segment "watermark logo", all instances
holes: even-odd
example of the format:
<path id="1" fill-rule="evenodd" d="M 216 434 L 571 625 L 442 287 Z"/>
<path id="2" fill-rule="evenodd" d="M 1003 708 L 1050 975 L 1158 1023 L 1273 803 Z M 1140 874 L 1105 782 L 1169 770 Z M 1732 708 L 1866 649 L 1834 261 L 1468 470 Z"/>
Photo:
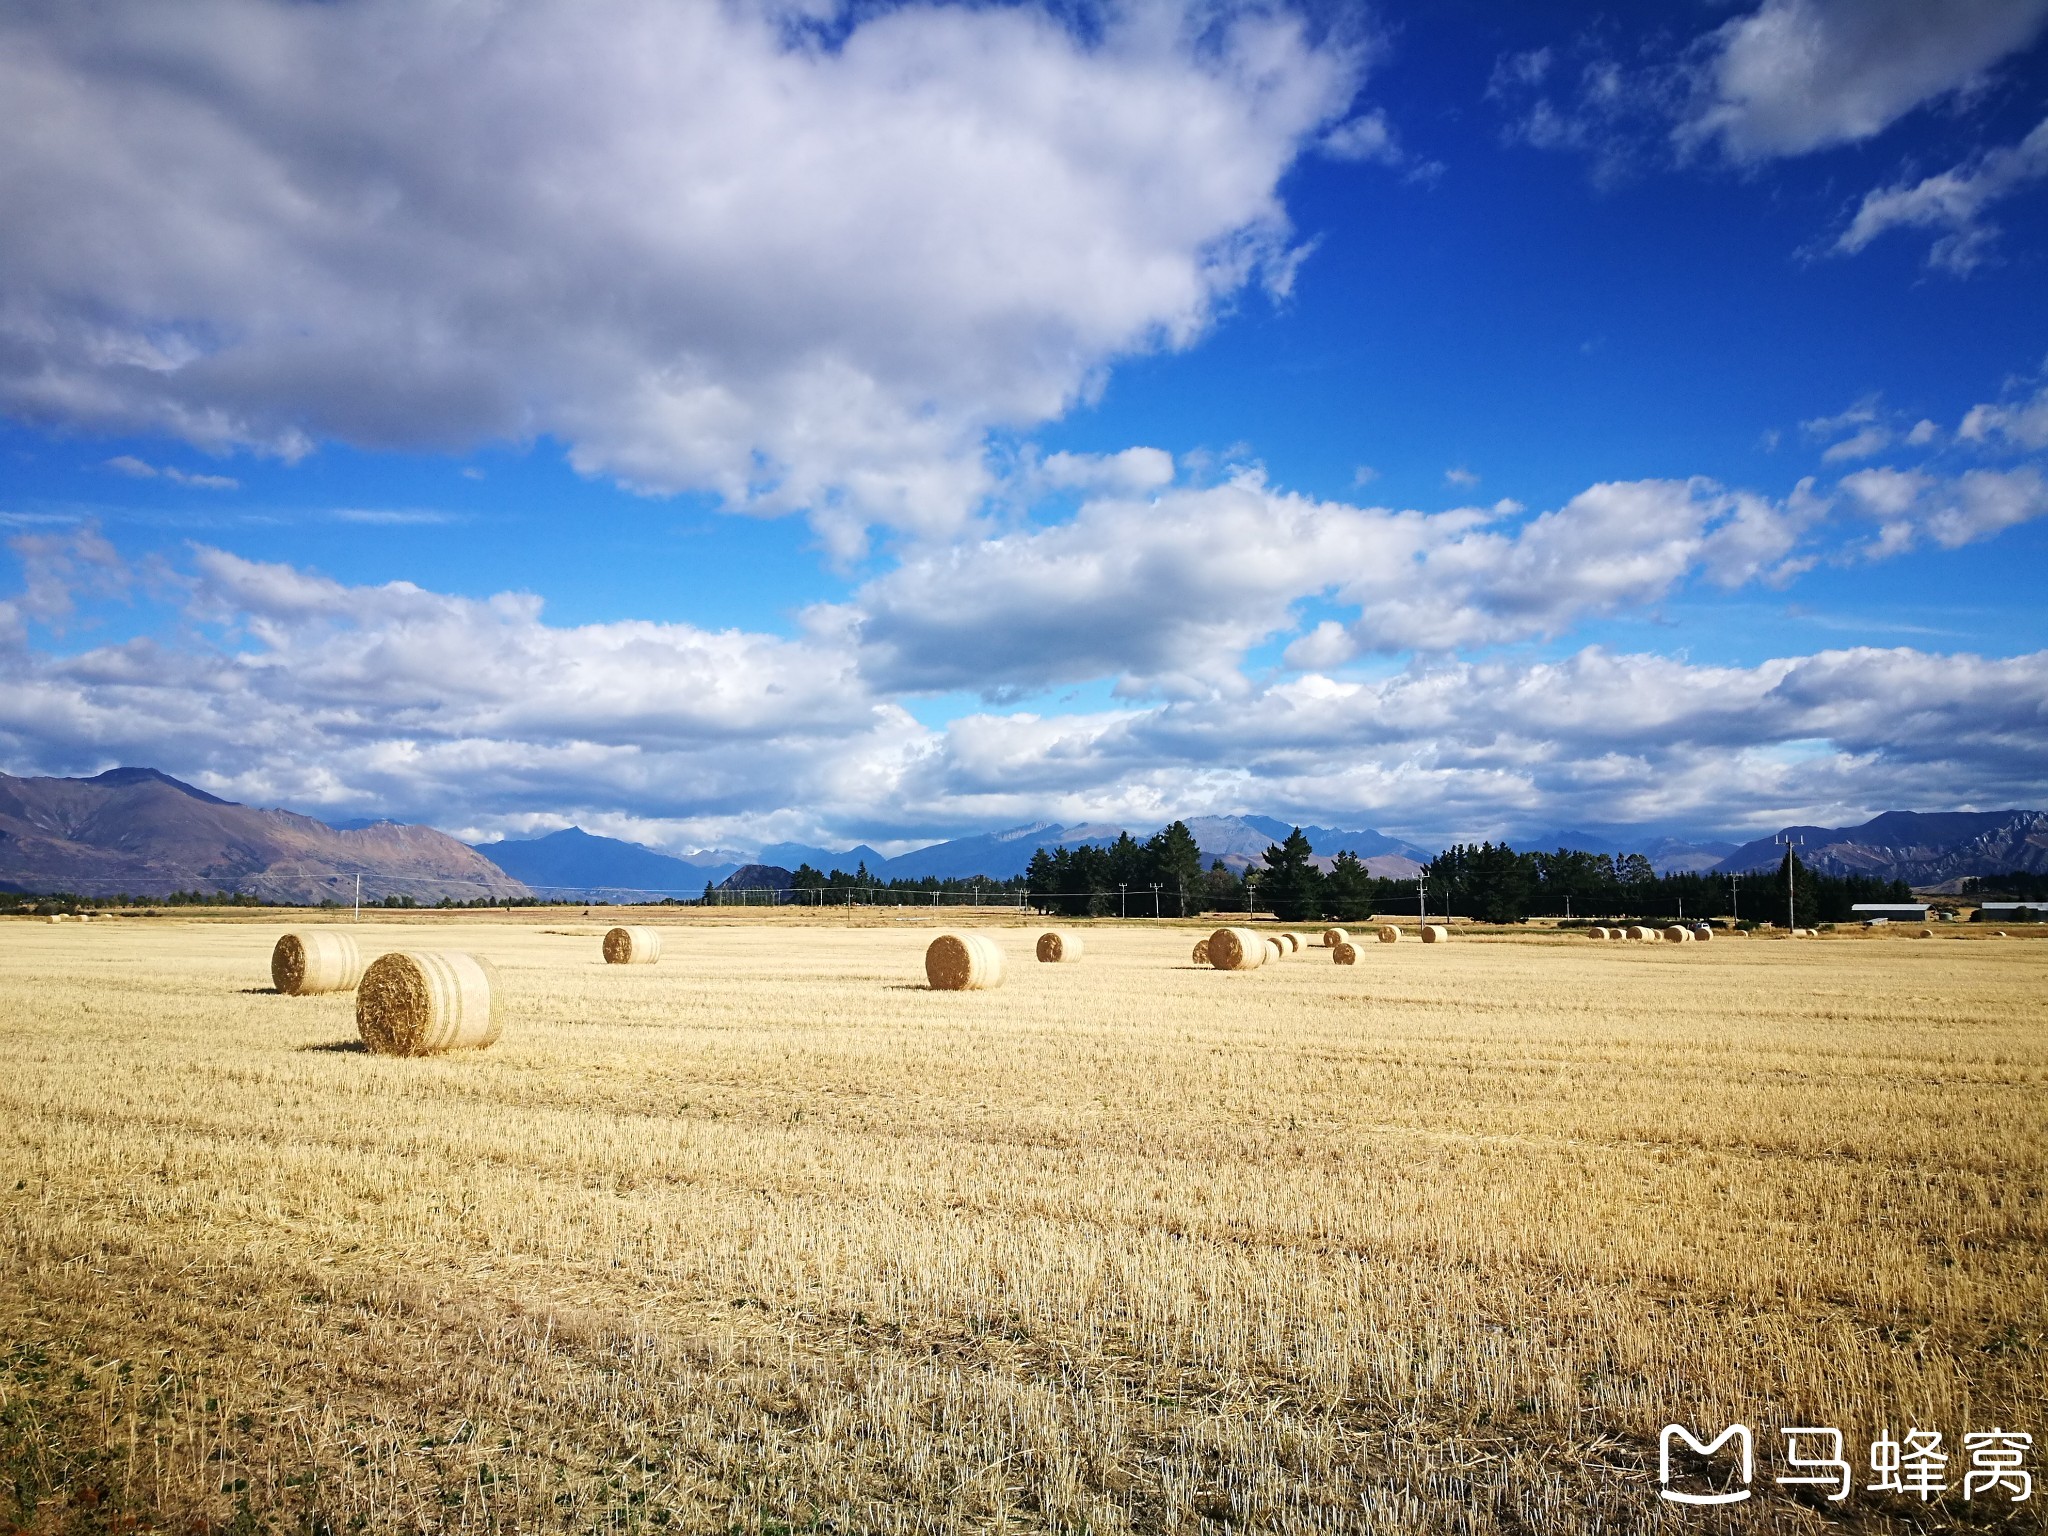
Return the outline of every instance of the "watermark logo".
<path id="1" fill-rule="evenodd" d="M 1755 1434 L 1747 1424 L 1729 1425 L 1709 1439 L 1695 1435 L 1688 1426 L 1665 1424 L 1659 1436 L 1658 1477 L 1660 1498 L 1684 1505 L 1730 1505 L 1750 1499 L 1756 1472 Z M 1888 1428 L 1868 1444 L 1866 1492 L 1917 1498 L 1925 1504 L 1957 1487 L 1950 1474 L 1951 1457 L 1941 1432 L 1913 1427 L 1896 1439 Z M 1802 1425 L 1779 1428 L 1776 1484 L 1817 1488 L 1828 1502 L 1841 1503 L 1855 1491 L 1855 1470 L 1843 1432 L 1831 1426 Z M 1963 1434 L 1961 1444 L 1967 1463 L 1959 1488 L 1962 1500 L 2002 1496 L 2012 1504 L 2031 1500 L 2033 1477 L 2026 1464 L 2034 1443 L 2032 1434 L 1994 1428 Z M 1725 1459 L 1719 1476 L 1706 1464 L 1732 1446 L 1732 1468 Z M 1675 1470 L 1674 1447 L 1689 1454 Z"/>
<path id="2" fill-rule="evenodd" d="M 1684 1426 L 1673 1423 L 1665 1425 L 1660 1435 L 1659 1476 L 1662 1498 L 1672 1502 L 1691 1505 L 1723 1505 L 1741 1502 L 1751 1497 L 1750 1483 L 1754 1472 L 1754 1442 L 1751 1430 L 1742 1424 L 1729 1426 L 1710 1441 L 1703 1442 Z M 1701 1458 L 1709 1458 L 1732 1440 L 1737 1444 L 1739 1457 L 1738 1474 L 1741 1488 L 1709 1492 L 1694 1492 L 1673 1488 L 1671 1458 L 1674 1444 L 1681 1441 Z"/>

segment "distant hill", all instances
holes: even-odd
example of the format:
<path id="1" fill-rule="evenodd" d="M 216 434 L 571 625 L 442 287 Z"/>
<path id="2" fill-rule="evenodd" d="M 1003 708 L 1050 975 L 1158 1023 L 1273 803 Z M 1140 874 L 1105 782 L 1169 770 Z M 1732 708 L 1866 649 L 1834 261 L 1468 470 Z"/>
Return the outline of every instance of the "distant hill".
<path id="1" fill-rule="evenodd" d="M 783 891 L 791 888 L 794 871 L 776 866 L 754 863 L 750 863 L 736 870 L 719 884 L 718 888 L 726 891 L 759 890 Z"/>
<path id="2" fill-rule="evenodd" d="M 822 873 L 829 873 L 835 868 L 852 874 L 864 863 L 872 873 L 886 861 L 886 857 L 865 843 L 846 850 L 836 851 L 817 846 L 794 843 L 779 843 L 765 846 L 754 856 L 762 864 L 787 867 L 793 870 L 807 863 Z"/>
<path id="3" fill-rule="evenodd" d="M 746 862 L 745 856 L 719 853 L 689 857 L 669 855 L 630 842 L 592 834 L 573 826 L 537 838 L 504 840 L 471 846 L 543 896 L 567 900 L 658 901 L 664 897 L 699 898 L 706 883 L 719 883 Z"/>
<path id="4" fill-rule="evenodd" d="M 193 888 L 300 901 L 352 899 L 359 874 L 365 901 L 406 894 L 421 902 L 482 897 L 516 898 L 530 894 L 524 885 L 458 841 L 432 828 L 383 821 L 343 830 L 289 811 L 255 809 L 226 801 L 153 769 L 123 767 L 89 778 L 25 778 L 0 775 L 0 889 L 153 897 Z"/>
<path id="5" fill-rule="evenodd" d="M 1293 824 L 1261 815 L 1189 818 L 1187 824 L 1201 849 L 1205 866 L 1220 858 L 1228 868 L 1241 873 L 1247 867 L 1261 863 L 1265 849 L 1283 841 L 1293 831 Z M 1348 831 L 1307 824 L 1301 828 L 1315 855 L 1315 862 L 1326 870 L 1340 851 L 1358 855 L 1372 874 L 1389 878 L 1413 878 L 1434 854 L 1370 829 Z"/>
<path id="6" fill-rule="evenodd" d="M 1510 839 L 1513 846 L 1525 852 L 1551 852 L 1562 849 L 1617 856 L 1633 853 L 1643 854 L 1659 874 L 1692 873 L 1712 869 L 1737 851 L 1738 844 L 1725 840 L 1681 838 L 1666 835 L 1648 836 L 1618 830 L 1601 833 L 1559 830 Z"/>
<path id="7" fill-rule="evenodd" d="M 1863 874 L 1925 886 L 2015 870 L 2036 873 L 2048 872 L 2048 811 L 2010 810 L 1978 813 L 1886 812 L 1859 826 L 1847 828 L 1791 827 L 1780 834 L 1804 838 L 1798 854 L 1805 866 L 1830 875 Z M 1745 872 L 1779 867 L 1784 849 L 1767 838 L 1745 844 L 1715 867 L 1722 872 Z"/>
<path id="8" fill-rule="evenodd" d="M 1074 824 L 1035 823 L 995 832 L 960 838 L 914 850 L 884 862 L 880 869 L 869 867 L 885 879 L 966 878 L 981 876 L 1001 880 L 1024 874 L 1038 848 L 1114 842 L 1122 829 L 1102 824 Z"/>

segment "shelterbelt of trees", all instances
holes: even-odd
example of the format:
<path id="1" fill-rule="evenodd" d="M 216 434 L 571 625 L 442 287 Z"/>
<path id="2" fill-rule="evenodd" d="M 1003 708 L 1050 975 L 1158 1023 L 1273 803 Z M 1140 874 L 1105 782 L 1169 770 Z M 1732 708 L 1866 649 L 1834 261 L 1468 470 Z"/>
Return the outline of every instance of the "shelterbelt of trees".
<path id="1" fill-rule="evenodd" d="M 1241 877 L 1218 860 L 1208 862 L 1186 823 L 1177 821 L 1142 842 L 1124 832 L 1114 842 L 1037 850 L 1023 876 L 877 881 L 863 866 L 852 872 L 799 867 L 790 884 L 807 899 L 830 903 L 888 903 L 923 894 L 1023 897 L 1039 912 L 1067 916 L 1192 917 L 1206 912 L 1269 911 L 1285 922 L 1362 920 L 1370 916 L 1424 913 L 1511 924 L 1535 916 L 1732 918 L 1799 925 L 1850 920 L 1857 902 L 1908 902 L 1914 898 L 1904 881 L 1818 875 L 1795 858 L 1789 868 L 1795 912 L 1787 913 L 1787 867 L 1736 877 L 1706 873 L 1658 874 L 1644 854 L 1595 854 L 1572 850 L 1521 852 L 1504 843 L 1455 844 L 1425 866 L 1420 879 L 1375 878 L 1353 852 L 1338 852 L 1327 872 L 1313 861 L 1315 852 L 1298 826 Z"/>
<path id="2" fill-rule="evenodd" d="M 1551 853 L 1521 852 L 1503 844 L 1455 845 L 1427 864 L 1419 881 L 1373 877 L 1354 853 L 1338 852 L 1327 872 L 1313 862 L 1313 849 L 1298 827 L 1241 879 L 1217 860 L 1204 871 L 1200 849 L 1184 824 L 1177 822 L 1141 844 L 1126 834 L 1111 846 L 1041 849 L 1026 874 L 1031 900 L 1040 910 L 1074 916 L 1153 915 L 1156 894 L 1159 916 L 1194 915 L 1202 911 L 1269 910 L 1282 921 L 1359 920 L 1377 914 L 1424 912 L 1512 924 L 1534 916 L 1744 918 L 1770 922 L 1787 922 L 1786 869 L 1731 878 L 1711 873 L 1659 875 L 1643 854 L 1614 856 L 1561 849 Z M 1902 881 L 1816 875 L 1795 858 L 1790 873 L 1797 925 L 1848 921 L 1857 902 L 1912 901 L 1911 889 Z"/>

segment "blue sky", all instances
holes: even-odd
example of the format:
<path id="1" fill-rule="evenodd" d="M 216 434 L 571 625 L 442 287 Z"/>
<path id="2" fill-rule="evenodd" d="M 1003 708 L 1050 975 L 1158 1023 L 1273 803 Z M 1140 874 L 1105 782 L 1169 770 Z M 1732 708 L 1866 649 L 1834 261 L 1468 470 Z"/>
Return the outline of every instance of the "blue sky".
<path id="1" fill-rule="evenodd" d="M 2043 804 L 2048 722 L 2048 270 L 2048 0 L 1759 0 L 1697 6 L 1065 7 L 677 6 L 654 0 L 455 7 L 225 0 L 170 16 L 137 0 L 88 17 L 30 9 L 2 21 L 0 235 L 0 769 L 67 774 L 144 761 L 230 797 L 338 818 L 390 813 L 478 837 L 579 825 L 678 850 L 792 839 L 893 847 L 1001 825 L 1252 811 L 1433 839 L 1588 825 L 1729 834 L 1879 811 Z"/>

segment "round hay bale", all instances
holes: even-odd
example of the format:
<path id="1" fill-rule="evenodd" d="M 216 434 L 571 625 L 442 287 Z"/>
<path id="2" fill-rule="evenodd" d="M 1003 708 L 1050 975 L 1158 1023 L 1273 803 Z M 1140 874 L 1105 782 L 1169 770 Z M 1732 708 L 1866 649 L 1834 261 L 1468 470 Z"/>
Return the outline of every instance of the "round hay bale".
<path id="1" fill-rule="evenodd" d="M 1001 986 L 1005 978 L 1005 954 L 997 943 L 981 932 L 943 933 L 932 941 L 926 952 L 925 965 L 929 985 L 934 990 L 986 990 Z"/>
<path id="2" fill-rule="evenodd" d="M 662 950 L 662 936 L 658 929 L 643 926 L 633 927 L 611 927 L 602 940 L 602 954 L 606 964 L 653 964 L 659 960 Z"/>
<path id="3" fill-rule="evenodd" d="M 1397 925 L 1383 925 L 1378 928 L 1377 935 L 1378 943 L 1394 943 L 1400 941 L 1402 937 L 1402 931 Z"/>
<path id="4" fill-rule="evenodd" d="M 1358 957 L 1358 947 L 1347 940 L 1343 940 L 1330 947 L 1334 964 L 1341 965 L 1356 965 Z"/>
<path id="5" fill-rule="evenodd" d="M 1286 946 L 1278 939 L 1271 936 L 1265 936 L 1262 941 L 1268 952 L 1268 958 L 1275 961 L 1285 958 L 1288 952 Z"/>
<path id="6" fill-rule="evenodd" d="M 1298 953 L 1306 947 L 1305 942 L 1300 935 L 1292 932 L 1285 932 L 1278 936 L 1282 941 L 1289 953 Z"/>
<path id="7" fill-rule="evenodd" d="M 1662 936 L 1665 941 L 1673 943 L 1681 943 L 1689 940 L 1692 936 L 1689 930 L 1677 925 L 1669 925 L 1663 931 Z"/>
<path id="8" fill-rule="evenodd" d="M 1449 928 L 1445 925 L 1429 924 L 1423 926 L 1421 933 L 1421 941 L 1426 944 L 1447 943 L 1449 936 Z"/>
<path id="9" fill-rule="evenodd" d="M 1620 937 L 1620 930 L 1606 926 L 1597 926 L 1590 930 L 1592 937 L 1602 941 L 1607 941 Z"/>
<path id="10" fill-rule="evenodd" d="M 1931 938 L 1934 936 L 1932 928 L 1923 928 L 1916 937 L 1921 938 Z"/>
<path id="11" fill-rule="evenodd" d="M 1210 964 L 1210 942 L 1206 939 L 1196 941 L 1191 954 L 1193 963 L 1199 966 Z"/>
<path id="12" fill-rule="evenodd" d="M 1241 928 L 1219 928 L 1207 940 L 1208 963 L 1218 970 L 1246 971 L 1258 968 L 1270 958 L 1271 950 L 1265 940 L 1252 930 Z"/>
<path id="13" fill-rule="evenodd" d="M 1327 948 L 1333 949 L 1349 941 L 1349 935 L 1347 930 L 1341 927 L 1326 928 L 1322 936 L 1323 945 Z"/>
<path id="14" fill-rule="evenodd" d="M 1639 925 L 1632 925 L 1625 929 L 1625 936 L 1628 941 L 1635 942 L 1644 942 L 1650 938 L 1649 930 Z"/>
<path id="15" fill-rule="evenodd" d="M 62 914 L 50 914 L 46 916 L 45 921 L 50 924 L 56 924 L 60 923 L 64 920 Z"/>
<path id="16" fill-rule="evenodd" d="M 1080 961 L 1083 955 L 1083 942 L 1080 935 L 1052 929 L 1040 935 L 1036 944 L 1036 956 L 1038 961 L 1045 963 L 1072 963 Z"/>
<path id="17" fill-rule="evenodd" d="M 356 1020 L 361 1037 L 371 1051 L 385 1055 L 422 1056 L 455 1049 L 487 1047 L 499 1039 L 502 1027 L 495 1010 L 496 970 L 487 959 L 464 952 L 404 951 L 383 954 L 363 971 L 357 990 Z"/>
<path id="18" fill-rule="evenodd" d="M 353 990 L 364 973 L 364 963 L 354 936 L 327 927 L 308 930 L 289 932 L 277 939 L 271 959 L 271 976 L 276 990 L 283 995 L 304 995 Z"/>
<path id="19" fill-rule="evenodd" d="M 1700 941 L 1711 941 L 1714 937 L 1714 931 L 1709 925 L 1701 924 L 1691 930 L 1694 938 Z"/>
<path id="20" fill-rule="evenodd" d="M 1996 930 L 1993 937 L 2000 939 L 2004 939 L 2009 938 L 2009 934 L 2004 930 Z"/>

